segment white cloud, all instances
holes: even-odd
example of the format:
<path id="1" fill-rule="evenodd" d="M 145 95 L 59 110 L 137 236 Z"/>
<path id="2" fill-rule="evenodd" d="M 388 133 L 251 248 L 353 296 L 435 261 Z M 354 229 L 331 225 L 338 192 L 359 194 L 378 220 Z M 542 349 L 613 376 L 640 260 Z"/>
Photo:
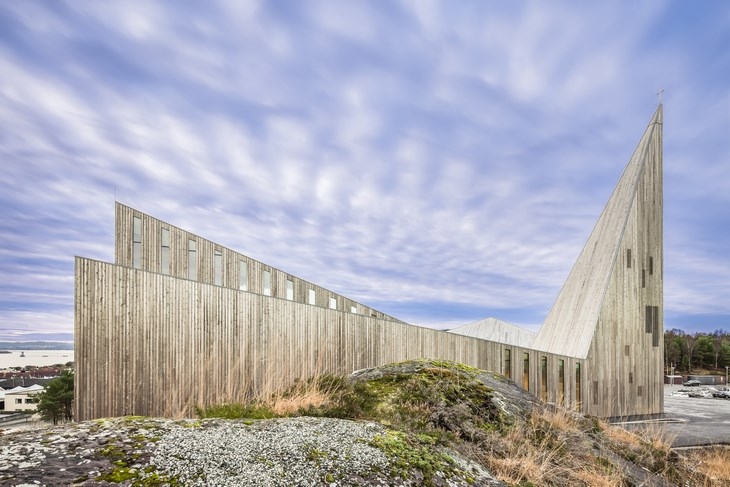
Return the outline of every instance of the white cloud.
<path id="1" fill-rule="evenodd" d="M 9 218 L 0 241 L 15 241 L 38 261 L 24 269 L 16 251 L 0 253 L 0 268 L 11 274 L 30 271 L 42 285 L 37 300 L 28 295 L 34 279 L 1 288 L 4 294 L 16 296 L 28 319 L 41 302 L 70 307 L 70 255 L 80 254 L 111 261 L 114 187 L 123 202 L 361 301 L 406 303 L 404 319 L 433 324 L 454 323 L 481 310 L 531 327 L 547 313 L 653 110 L 655 90 L 667 82 L 665 121 L 667 312 L 698 313 L 704 309 L 726 315 L 727 270 L 711 263 L 730 260 L 721 243 L 687 251 L 697 235 L 722 242 L 729 236 L 717 223 L 727 221 L 730 106 L 720 62 L 713 61 L 705 77 L 700 62 L 724 32 L 720 14 L 702 13 L 709 23 L 703 33 L 672 18 L 673 9 L 659 2 L 638 6 L 628 2 L 604 5 L 418 2 L 382 5 L 365 2 L 315 2 L 282 7 L 265 1 L 183 5 L 74 2 L 55 10 L 30 2 L 5 7 L 22 36 L 0 38 L 0 124 L 5 177 L 0 202 Z M 69 258 L 45 274 L 41 261 L 58 248 Z M 434 301 L 459 316 L 423 317 Z M 49 220 L 24 228 L 26 218 Z M 0 307 L 0 320 L 7 320 L 8 310 Z"/>

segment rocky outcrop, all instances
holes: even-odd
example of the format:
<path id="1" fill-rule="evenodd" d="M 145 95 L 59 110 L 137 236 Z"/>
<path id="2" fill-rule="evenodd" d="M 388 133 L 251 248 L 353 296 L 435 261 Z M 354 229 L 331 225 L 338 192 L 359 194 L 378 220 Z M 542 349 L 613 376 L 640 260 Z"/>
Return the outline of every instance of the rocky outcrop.
<path id="1" fill-rule="evenodd" d="M 120 485 L 249 486 L 254 487 L 384 485 L 417 486 L 426 484 L 422 466 L 409 466 L 406 460 L 431 462 L 429 485 L 457 486 L 504 485 L 494 480 L 481 466 L 449 450 L 435 447 L 429 451 L 416 450 L 393 456 L 393 449 L 408 447 L 406 441 L 376 423 L 330 418 L 297 417 L 255 421 L 210 419 L 199 421 L 125 417 L 14 432 L 0 438 L 0 485 Z"/>

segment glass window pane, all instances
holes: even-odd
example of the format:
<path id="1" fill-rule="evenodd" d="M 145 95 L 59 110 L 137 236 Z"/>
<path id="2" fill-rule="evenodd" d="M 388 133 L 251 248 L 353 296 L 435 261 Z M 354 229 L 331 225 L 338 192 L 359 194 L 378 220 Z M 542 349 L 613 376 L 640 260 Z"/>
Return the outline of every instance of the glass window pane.
<path id="1" fill-rule="evenodd" d="M 314 289 L 309 289 L 308 296 L 308 304 L 313 305 L 317 304 L 316 303 L 316 294 Z"/>
<path id="2" fill-rule="evenodd" d="M 169 229 L 163 228 L 161 232 L 161 248 L 160 271 L 163 274 L 170 274 L 170 233 Z"/>
<path id="3" fill-rule="evenodd" d="M 239 289 L 244 291 L 248 290 L 248 280 L 247 263 L 244 261 L 239 261 Z"/>
<path id="4" fill-rule="evenodd" d="M 133 249 L 132 263 L 133 267 L 137 268 L 141 268 L 141 239 L 142 225 L 141 218 L 137 217 L 133 217 Z"/>
<path id="5" fill-rule="evenodd" d="M 197 280 L 197 261 L 196 242 L 193 240 L 189 240 L 188 247 L 188 278 L 192 280 Z"/>
<path id="6" fill-rule="evenodd" d="M 220 251 L 216 250 L 214 254 L 214 285 L 222 285 L 223 278 L 222 273 L 222 254 Z"/>
<path id="7" fill-rule="evenodd" d="M 264 271 L 263 274 L 263 294 L 269 296 L 271 295 L 271 275 L 270 271 Z"/>
<path id="8" fill-rule="evenodd" d="M 287 280 L 286 286 L 287 284 L 286 293 L 286 299 L 291 300 L 295 299 L 294 298 L 294 288 L 293 281 L 288 279 Z"/>

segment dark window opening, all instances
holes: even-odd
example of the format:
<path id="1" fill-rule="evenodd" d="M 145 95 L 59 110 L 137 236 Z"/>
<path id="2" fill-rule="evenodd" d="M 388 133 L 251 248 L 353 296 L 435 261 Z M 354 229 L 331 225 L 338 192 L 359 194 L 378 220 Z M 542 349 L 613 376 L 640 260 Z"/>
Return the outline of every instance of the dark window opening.
<path id="1" fill-rule="evenodd" d="M 522 385 L 523 389 L 529 391 L 529 354 L 524 352 L 523 357 L 523 372 Z"/>
<path id="2" fill-rule="evenodd" d="M 625 356 L 629 356 L 630 354 L 630 345 L 625 345 Z"/>
<path id="3" fill-rule="evenodd" d="M 652 333 L 652 347 L 659 347 L 659 306 L 645 306 L 645 333 Z"/>
<path id="4" fill-rule="evenodd" d="M 565 373 L 564 360 L 559 360 L 558 375 L 559 382 L 558 399 L 559 405 L 562 406 L 564 405 L 565 395 Z"/>
<path id="5" fill-rule="evenodd" d="M 649 257 L 649 274 L 652 275 L 653 275 L 653 257 Z"/>
<path id="6" fill-rule="evenodd" d="M 643 397 L 644 387 L 645 386 L 638 386 L 638 391 L 637 393 L 638 397 Z"/>
<path id="7" fill-rule="evenodd" d="M 505 349 L 504 352 L 504 365 L 503 374 L 506 378 L 511 379 L 511 350 L 509 349 Z"/>
<path id="8" fill-rule="evenodd" d="M 629 384 L 632 384 L 633 382 L 633 373 L 631 372 L 629 372 Z"/>
<path id="9" fill-rule="evenodd" d="M 642 279 L 641 277 L 642 283 L 642 288 L 645 288 L 646 286 L 646 279 L 645 274 L 646 276 L 645 269 L 642 269 Z"/>
<path id="10" fill-rule="evenodd" d="M 547 357 L 543 356 L 541 359 L 541 398 L 543 402 L 547 402 L 547 384 L 548 380 L 547 361 Z"/>
<path id="11" fill-rule="evenodd" d="M 631 268 L 632 266 L 632 262 L 631 249 L 627 249 L 626 252 L 626 258 L 627 268 Z"/>
<path id="12" fill-rule="evenodd" d="M 598 381 L 593 381 L 592 393 L 593 399 L 593 404 L 596 405 L 598 404 L 598 399 L 599 395 L 598 392 Z"/>
<path id="13" fill-rule="evenodd" d="M 575 390 L 575 399 L 576 409 L 580 410 L 581 406 L 582 399 L 581 382 L 581 376 L 580 363 L 576 363 L 575 379 L 576 383 Z"/>

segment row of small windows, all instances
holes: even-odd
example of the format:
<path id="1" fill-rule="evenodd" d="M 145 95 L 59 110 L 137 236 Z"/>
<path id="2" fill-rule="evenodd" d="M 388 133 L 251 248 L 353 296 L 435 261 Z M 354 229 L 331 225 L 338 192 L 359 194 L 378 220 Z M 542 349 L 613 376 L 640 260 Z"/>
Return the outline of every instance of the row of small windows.
<path id="1" fill-rule="evenodd" d="M 540 396 L 543 401 L 547 403 L 548 379 L 548 372 L 547 357 L 542 355 L 540 365 Z M 560 406 L 565 404 L 565 361 L 559 358 L 558 363 L 558 402 Z M 530 357 L 529 353 L 523 352 L 522 385 L 523 389 L 529 391 L 530 361 Z M 576 362 L 575 377 L 576 382 L 575 401 L 576 408 L 580 409 L 581 401 L 581 373 L 580 364 Z M 504 365 L 503 372 L 506 378 L 511 379 L 512 370 L 511 349 L 504 349 Z"/>
<path id="2" fill-rule="evenodd" d="M 170 230 L 162 227 L 160 235 L 160 273 L 170 276 L 171 260 L 171 243 Z M 142 268 L 142 218 L 134 216 L 133 221 L 132 250 L 132 264 L 134 268 Z M 187 277 L 191 280 L 198 280 L 198 269 L 197 242 L 190 238 L 188 242 Z M 213 281 L 215 285 L 222 286 L 224 281 L 224 271 L 223 254 L 221 250 L 215 250 L 213 260 Z M 245 261 L 239 261 L 238 276 L 239 281 L 238 286 L 240 291 L 249 291 L 248 281 L 249 279 L 248 266 Z M 267 296 L 272 296 L 272 282 L 271 271 L 265 269 L 262 273 L 262 293 Z M 286 300 L 294 301 L 294 282 L 291 278 L 286 280 Z M 309 288 L 307 298 L 307 304 L 316 305 L 316 289 Z M 337 299 L 329 296 L 328 308 L 337 310 Z M 351 313 L 357 313 L 357 305 L 352 305 L 350 309 Z"/>

